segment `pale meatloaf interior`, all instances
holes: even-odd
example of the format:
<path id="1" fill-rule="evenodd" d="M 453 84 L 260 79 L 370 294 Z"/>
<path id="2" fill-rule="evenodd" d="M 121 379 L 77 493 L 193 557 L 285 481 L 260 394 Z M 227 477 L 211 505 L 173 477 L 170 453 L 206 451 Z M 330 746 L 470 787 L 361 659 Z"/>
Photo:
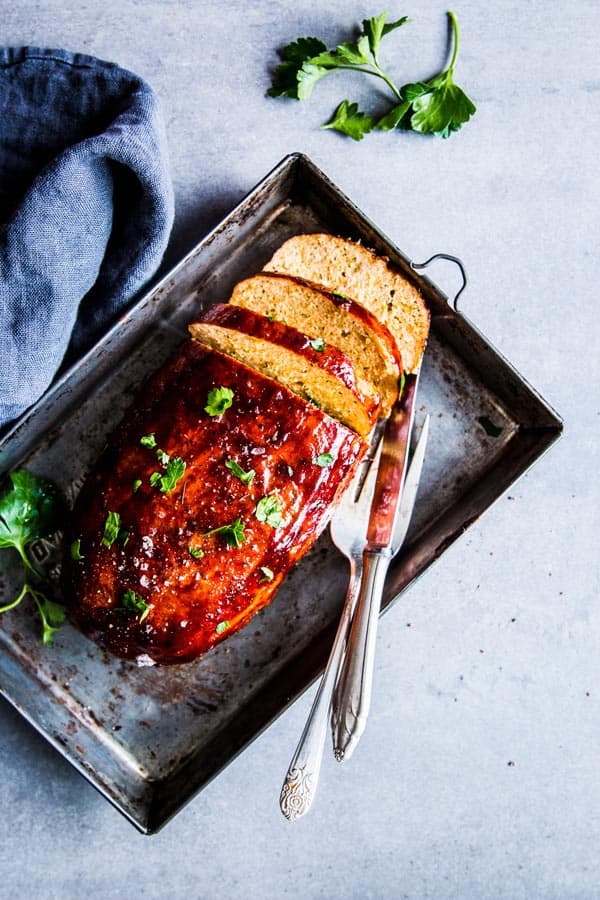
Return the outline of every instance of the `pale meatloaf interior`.
<path id="1" fill-rule="evenodd" d="M 265 267 L 265 271 L 273 271 L 304 278 L 353 299 L 368 309 L 389 328 L 397 343 L 405 372 L 416 371 L 422 357 L 429 331 L 429 313 L 420 291 L 384 259 L 360 244 L 335 236 L 317 233 L 300 235 L 290 238 L 275 253 Z"/>
<path id="2" fill-rule="evenodd" d="M 237 359 L 288 388 L 299 396 L 311 402 L 362 436 L 367 436 L 379 415 L 380 399 L 372 385 L 365 382 L 358 383 L 350 358 L 340 350 L 322 341 L 311 341 L 310 337 L 280 322 L 272 322 L 266 317 L 249 310 L 226 304 L 218 304 L 209 309 L 202 321 L 190 324 L 189 329 L 193 338 L 212 348 Z"/>
<path id="3" fill-rule="evenodd" d="M 355 302 L 319 288 L 301 279 L 274 273 L 263 273 L 238 283 L 231 294 L 230 303 L 249 309 L 293 327 L 314 338 L 320 338 L 340 349 L 351 358 L 357 377 L 373 384 L 382 398 L 381 415 L 386 416 L 398 396 L 398 384 L 401 372 L 401 362 L 395 341 L 387 328 L 379 322 L 371 312 Z"/>

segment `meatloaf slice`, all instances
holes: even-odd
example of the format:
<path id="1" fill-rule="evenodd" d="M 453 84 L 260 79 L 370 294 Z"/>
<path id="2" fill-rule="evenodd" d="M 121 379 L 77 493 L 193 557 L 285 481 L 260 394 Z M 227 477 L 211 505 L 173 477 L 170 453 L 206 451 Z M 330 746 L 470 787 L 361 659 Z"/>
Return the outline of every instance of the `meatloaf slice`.
<path id="1" fill-rule="evenodd" d="M 401 372 L 401 360 L 395 341 L 388 329 L 368 310 L 354 301 L 313 285 L 305 280 L 274 273 L 263 273 L 238 283 L 231 296 L 230 303 L 249 309 L 293 327 L 314 338 L 322 337 L 330 344 L 344 351 L 352 360 L 357 376 L 374 385 L 382 399 L 380 414 L 386 416 L 398 396 L 398 385 Z"/>
<path id="2" fill-rule="evenodd" d="M 273 271 L 304 278 L 347 296 L 364 306 L 389 328 L 397 343 L 405 371 L 412 372 L 418 367 L 425 347 L 429 329 L 429 312 L 420 291 L 384 258 L 358 243 L 328 234 L 317 233 L 297 235 L 286 241 L 275 253 L 265 267 L 265 271 Z"/>
<path id="3" fill-rule="evenodd" d="M 188 326 L 193 338 L 219 351 L 242 361 L 251 367 L 284 385 L 299 396 L 314 403 L 326 412 L 363 436 L 369 433 L 379 414 L 380 397 L 370 382 L 356 377 L 352 361 L 347 355 L 321 337 L 314 340 L 294 328 L 243 308 L 228 304 L 216 304 L 208 310 L 202 320 Z"/>

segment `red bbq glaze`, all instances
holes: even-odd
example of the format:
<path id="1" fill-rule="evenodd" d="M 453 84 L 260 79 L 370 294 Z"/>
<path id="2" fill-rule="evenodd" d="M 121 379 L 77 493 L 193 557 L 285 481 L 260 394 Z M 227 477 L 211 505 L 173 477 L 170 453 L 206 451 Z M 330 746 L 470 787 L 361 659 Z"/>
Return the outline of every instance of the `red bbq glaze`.
<path id="1" fill-rule="evenodd" d="M 253 614 L 270 601 L 286 573 L 311 546 L 328 521 L 334 504 L 351 478 L 366 446 L 361 438 L 311 404 L 239 362 L 190 340 L 151 378 L 108 441 L 107 447 L 86 481 L 75 505 L 69 542 L 78 540 L 81 560 L 69 560 L 65 567 L 65 593 L 71 614 L 83 631 L 119 656 L 166 664 L 190 661 L 244 625 Z M 150 484 L 150 475 L 167 471 L 157 457 L 157 450 L 186 461 L 185 472 L 171 493 Z M 234 392 L 232 404 L 222 415 L 212 416 L 205 411 L 209 390 L 226 386 Z M 274 496 L 282 512 L 282 524 L 277 528 L 256 518 L 257 504 L 265 496 Z M 241 547 L 229 546 L 221 533 L 206 536 L 207 532 L 240 519 L 245 527 Z M 108 511 L 120 514 L 121 536 L 108 547 L 102 542 Z M 233 459 L 245 472 L 254 469 L 254 479 L 246 485 L 224 463 Z M 132 591 L 148 607 L 147 614 L 124 606 L 126 591 Z M 331 453 L 335 460 L 323 468 L 313 461 L 322 453 Z M 142 447 L 140 438 L 153 433 L 157 448 Z M 200 559 L 191 555 L 190 546 L 204 553 Z M 274 572 L 269 582 L 261 568 Z"/>

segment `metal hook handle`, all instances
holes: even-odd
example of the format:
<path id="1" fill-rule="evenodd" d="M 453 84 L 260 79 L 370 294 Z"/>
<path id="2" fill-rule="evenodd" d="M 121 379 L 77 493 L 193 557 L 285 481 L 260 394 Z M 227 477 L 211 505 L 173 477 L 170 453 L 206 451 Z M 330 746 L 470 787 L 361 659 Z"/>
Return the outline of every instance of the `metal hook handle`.
<path id="1" fill-rule="evenodd" d="M 451 302 L 455 311 L 459 312 L 458 305 L 459 298 L 467 286 L 468 282 L 466 271 L 463 263 L 461 259 L 452 255 L 440 252 L 433 255 L 423 263 L 410 262 L 411 267 L 416 270 L 424 269 L 437 259 L 443 259 L 455 263 L 458 267 L 462 275 L 463 283 Z"/>

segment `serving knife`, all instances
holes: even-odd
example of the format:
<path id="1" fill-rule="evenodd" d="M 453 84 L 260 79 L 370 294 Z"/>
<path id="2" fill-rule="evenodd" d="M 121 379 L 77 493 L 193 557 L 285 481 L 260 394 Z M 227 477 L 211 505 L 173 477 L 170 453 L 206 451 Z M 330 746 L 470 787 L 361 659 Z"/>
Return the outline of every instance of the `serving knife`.
<path id="1" fill-rule="evenodd" d="M 331 719 L 334 753 L 338 761 L 347 760 L 353 752 L 364 730 L 370 706 L 374 656 L 378 620 L 385 579 L 390 561 L 404 540 L 410 519 L 418 482 L 414 486 L 410 503 L 404 503 L 403 494 L 408 462 L 408 450 L 414 417 L 415 402 L 419 372 L 407 376 L 402 395 L 394 407 L 387 421 L 382 441 L 382 449 L 370 511 L 366 545 L 363 552 L 363 573 L 345 654 L 334 694 Z M 401 502 L 403 507 L 402 520 L 398 522 Z M 397 537 L 395 531 L 397 522 L 400 528 Z M 423 453 L 425 440 L 421 440 L 420 444 Z"/>

